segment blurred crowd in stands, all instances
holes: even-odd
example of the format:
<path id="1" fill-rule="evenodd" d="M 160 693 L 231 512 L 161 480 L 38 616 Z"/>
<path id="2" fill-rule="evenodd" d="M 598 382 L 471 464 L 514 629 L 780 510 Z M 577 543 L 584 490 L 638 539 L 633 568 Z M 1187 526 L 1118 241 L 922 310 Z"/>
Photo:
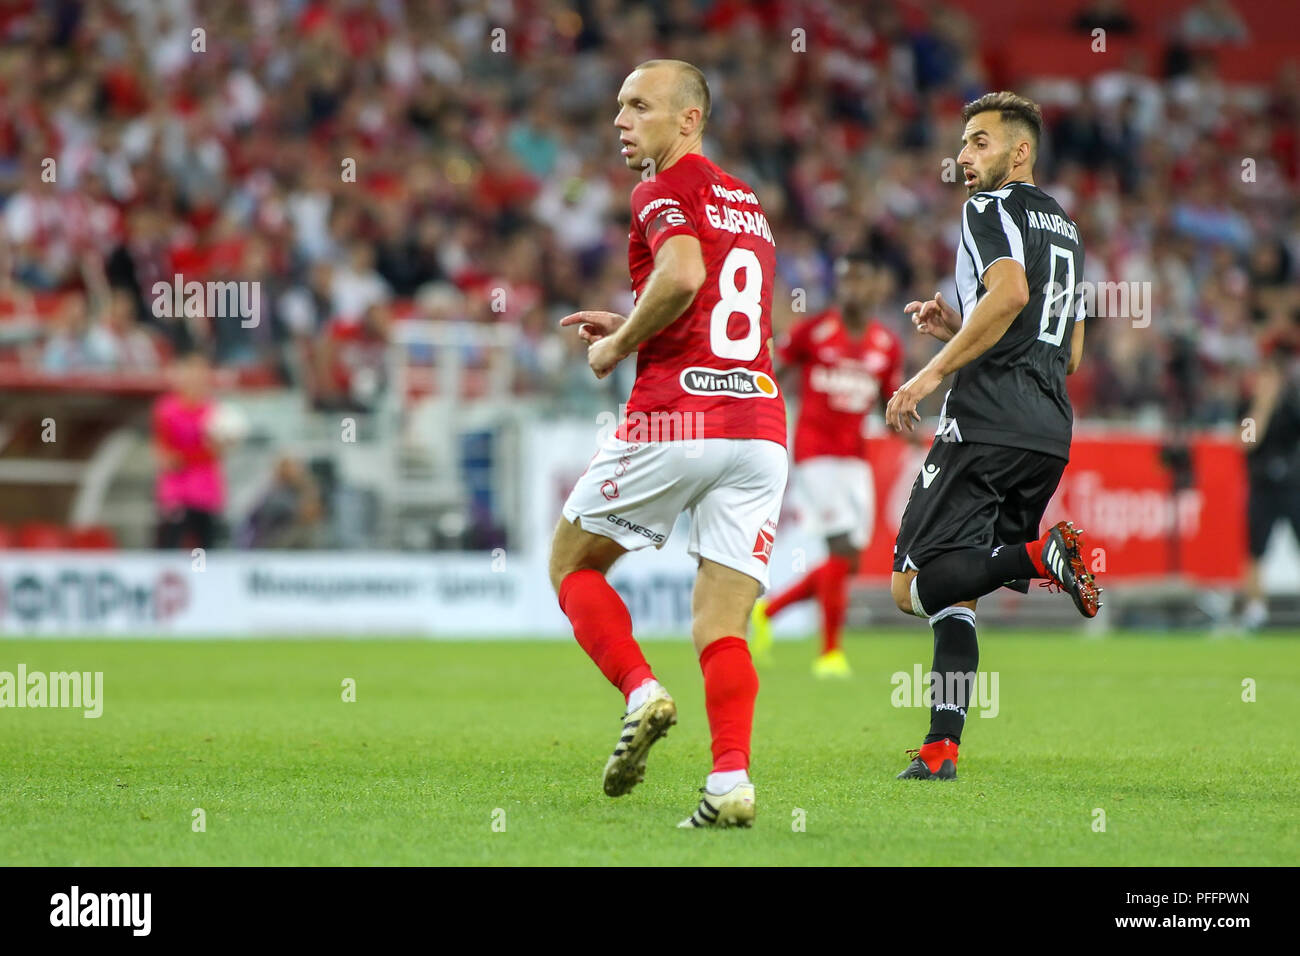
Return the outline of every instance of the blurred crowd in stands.
<path id="1" fill-rule="evenodd" d="M 880 316 L 908 336 L 910 366 L 920 365 L 935 343 L 908 333 L 901 304 L 951 288 L 962 187 L 950 160 L 959 150 L 961 104 L 1005 82 L 1041 101 L 1049 125 L 1036 176 L 1080 225 L 1089 280 L 1149 283 L 1148 325 L 1118 316 L 1089 323 L 1085 365 L 1071 385 L 1080 416 L 1210 423 L 1233 419 L 1263 351 L 1300 346 L 1300 69 L 1289 61 L 1259 86 L 1227 85 L 1216 72 L 1214 48 L 1251 42 L 1251 27 L 1226 0 L 1189 0 L 1160 30 L 1161 58 L 1110 57 L 1084 82 L 997 76 L 984 55 L 991 40 L 964 7 L 937 2 L 623 2 L 324 0 L 203 4 L 175 0 L 19 1 L 0 6 L 0 356 L 60 374 L 91 370 L 147 372 L 196 347 L 253 379 L 299 387 L 320 407 L 349 406 L 354 368 L 371 361 L 406 317 L 508 324 L 517 329 L 514 390 L 576 409 L 617 402 L 628 380 L 593 381 L 576 337 L 558 334 L 557 318 L 580 307 L 627 312 L 628 173 L 612 123 L 618 86 L 634 64 L 658 55 L 688 59 L 704 69 L 714 94 L 705 152 L 757 188 L 778 241 L 777 327 L 831 302 L 834 257 L 863 245 L 893 273 L 893 297 Z M 159 315 L 153 289 L 181 274 L 188 281 L 258 281 L 262 318 L 250 329 L 237 316 Z M 1087 57 L 1096 27 L 1124 36 L 1146 29 L 1123 0 L 1059 3 L 1059 28 Z"/>

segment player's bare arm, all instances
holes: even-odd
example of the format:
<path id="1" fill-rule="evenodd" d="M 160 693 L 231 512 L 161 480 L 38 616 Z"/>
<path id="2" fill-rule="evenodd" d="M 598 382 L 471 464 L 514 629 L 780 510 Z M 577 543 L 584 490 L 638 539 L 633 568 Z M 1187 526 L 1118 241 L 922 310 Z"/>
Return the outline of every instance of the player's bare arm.
<path id="1" fill-rule="evenodd" d="M 983 278 L 987 291 L 960 330 L 918 373 L 894 394 L 886 408 L 886 423 L 897 430 L 912 429 L 921 417 L 915 410 L 919 402 L 934 391 L 946 376 L 968 364 L 993 347 L 1011 325 L 1017 315 L 1029 301 L 1029 291 L 1023 267 L 1011 259 L 1002 259 L 989 266 Z"/>
<path id="2" fill-rule="evenodd" d="M 622 359 L 636 351 L 640 345 L 678 319 L 695 298 L 707 277 L 699 240 L 693 236 L 678 235 L 664 241 L 655 257 L 655 267 L 636 306 L 626 320 L 614 331 L 592 342 L 588 351 L 589 365 L 598 378 L 605 378 Z"/>
<path id="3" fill-rule="evenodd" d="M 1073 374 L 1081 365 L 1083 353 L 1085 322 L 1076 320 L 1071 337 L 1071 356 L 1067 368 L 1067 374 Z"/>

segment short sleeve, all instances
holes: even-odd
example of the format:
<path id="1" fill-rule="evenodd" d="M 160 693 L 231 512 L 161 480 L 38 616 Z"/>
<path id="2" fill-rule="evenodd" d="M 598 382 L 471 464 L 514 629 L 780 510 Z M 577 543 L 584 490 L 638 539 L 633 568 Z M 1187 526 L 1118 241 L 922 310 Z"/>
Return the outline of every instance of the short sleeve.
<path id="1" fill-rule="evenodd" d="M 963 207 L 963 239 L 974 261 L 977 277 L 982 281 L 989 266 L 1001 259 L 1010 258 L 1025 267 L 1023 228 L 1005 207 L 1002 199 L 986 193 L 979 193 L 969 199 Z"/>
<path id="2" fill-rule="evenodd" d="M 631 198 L 632 227 L 642 236 L 653 256 L 667 239 L 677 235 L 698 236 L 692 212 L 682 198 L 656 180 L 648 180 L 641 183 L 633 190 Z"/>

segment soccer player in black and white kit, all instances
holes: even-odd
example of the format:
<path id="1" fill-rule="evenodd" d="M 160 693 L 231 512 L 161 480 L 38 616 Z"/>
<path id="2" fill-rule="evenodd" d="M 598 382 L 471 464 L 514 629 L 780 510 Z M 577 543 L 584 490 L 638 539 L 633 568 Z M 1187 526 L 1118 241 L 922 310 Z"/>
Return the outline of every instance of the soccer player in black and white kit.
<path id="1" fill-rule="evenodd" d="M 885 420 L 895 429 L 914 428 L 917 403 L 936 390 L 946 375 L 957 373 L 943 405 L 935 441 L 913 486 L 896 541 L 891 590 L 899 610 L 928 619 L 934 631 L 934 692 L 930 731 L 899 779 L 955 779 L 959 744 L 978 661 L 975 599 L 1005 585 L 1027 592 L 1030 578 L 1046 578 L 1045 585 L 1068 592 L 1084 617 L 1096 616 L 1100 592 L 1082 560 L 1080 532 L 1062 521 L 1039 537 L 1039 523 L 1067 464 L 1073 418 L 1064 378 L 1080 366 L 1084 333 L 1084 303 L 1075 285 L 1083 276 L 1084 249 L 1076 227 L 1058 204 L 1033 182 L 1033 167 L 1043 125 L 1038 104 L 1010 92 L 986 94 L 963 109 L 964 130 L 959 161 L 970 197 L 964 205 L 956 264 L 957 308 L 937 296 L 905 306 L 918 331 L 947 342 L 943 349 L 892 396 Z"/>

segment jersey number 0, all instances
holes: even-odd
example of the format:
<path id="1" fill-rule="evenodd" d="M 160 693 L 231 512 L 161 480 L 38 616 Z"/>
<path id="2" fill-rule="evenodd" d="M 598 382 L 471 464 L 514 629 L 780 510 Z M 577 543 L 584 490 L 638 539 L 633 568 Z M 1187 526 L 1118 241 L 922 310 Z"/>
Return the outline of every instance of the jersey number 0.
<path id="1" fill-rule="evenodd" d="M 1052 244 L 1050 248 L 1050 284 L 1045 293 L 1038 339 L 1059 346 L 1063 340 L 1067 316 L 1073 299 L 1075 270 L 1074 256 L 1071 250 Z M 1061 258 L 1065 260 L 1065 275 L 1063 284 L 1058 277 L 1058 262 Z M 1059 313 L 1055 307 L 1059 305 Z"/>

